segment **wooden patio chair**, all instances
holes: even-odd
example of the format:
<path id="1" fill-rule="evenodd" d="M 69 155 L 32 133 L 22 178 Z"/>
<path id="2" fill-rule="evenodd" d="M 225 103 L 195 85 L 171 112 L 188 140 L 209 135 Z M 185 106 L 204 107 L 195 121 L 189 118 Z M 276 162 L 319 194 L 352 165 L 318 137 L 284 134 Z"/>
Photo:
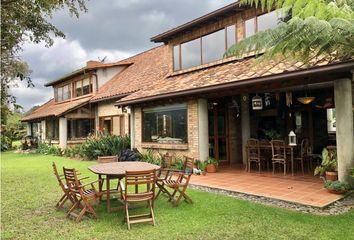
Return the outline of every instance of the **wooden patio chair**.
<path id="1" fill-rule="evenodd" d="M 76 169 L 70 169 L 63 167 L 63 170 L 67 186 L 68 186 L 71 196 L 74 201 L 74 203 L 67 214 L 67 216 L 72 216 L 76 218 L 76 222 L 79 222 L 85 214 L 91 214 L 97 220 L 97 215 L 95 211 L 90 202 L 95 201 L 99 198 L 101 194 L 95 189 L 94 183 L 99 182 L 99 180 L 84 184 L 78 178 Z M 78 214 L 74 213 L 75 209 L 80 209 Z"/>
<path id="2" fill-rule="evenodd" d="M 71 197 L 69 188 L 68 187 L 64 182 L 65 178 L 64 175 L 59 175 L 55 162 L 52 162 L 53 172 L 57 180 L 59 185 L 63 192 L 63 195 L 57 203 L 56 206 L 58 208 L 63 208 L 64 205 L 67 200 L 68 200 L 73 204 L 75 203 L 74 199 Z"/>
<path id="3" fill-rule="evenodd" d="M 271 141 L 272 149 L 272 157 L 273 173 L 274 175 L 275 169 L 275 164 L 283 165 L 284 167 L 284 175 L 286 175 L 286 173 L 287 165 L 288 161 L 286 153 L 286 146 L 285 141 L 281 140 L 273 140 Z"/>
<path id="4" fill-rule="evenodd" d="M 304 139 L 301 141 L 300 148 L 296 153 L 294 157 L 294 161 L 295 163 L 299 163 L 301 167 L 302 173 L 304 176 L 304 162 L 307 158 L 307 155 L 309 143 L 308 139 Z M 308 164 L 308 168 L 310 168 L 309 166 Z"/>
<path id="5" fill-rule="evenodd" d="M 247 140 L 247 162 L 248 166 L 247 167 L 249 173 L 251 170 L 251 163 L 253 162 L 257 164 L 258 166 L 258 171 L 260 174 L 261 170 L 261 157 L 259 144 L 259 140 L 250 138 L 252 139 L 250 139 Z"/>
<path id="6" fill-rule="evenodd" d="M 172 177 L 172 174 L 170 174 L 176 170 L 171 169 L 172 162 L 173 156 L 171 155 L 167 152 L 167 153 L 163 155 L 162 160 L 161 168 L 157 171 L 157 175 L 156 184 L 157 185 L 159 189 L 155 197 L 156 200 L 161 193 L 166 193 L 167 195 L 167 191 L 164 186 L 164 181 Z"/>
<path id="7" fill-rule="evenodd" d="M 194 163 L 194 158 L 192 158 L 185 156 L 184 171 L 177 172 L 173 172 L 175 177 L 171 177 L 163 181 L 164 185 L 165 186 L 172 189 L 174 191 L 171 193 L 165 188 L 167 194 L 174 207 L 178 205 L 182 197 L 188 202 L 192 204 L 193 202 L 191 198 L 187 195 L 186 191 L 189 184 L 190 179 L 193 173 Z M 175 195 L 178 194 L 178 197 Z"/>
<path id="8" fill-rule="evenodd" d="M 97 160 L 98 163 L 101 164 L 107 163 L 118 162 L 118 156 L 99 156 Z M 119 186 L 119 179 L 118 177 L 116 178 L 110 178 L 110 180 L 118 179 L 118 181 L 116 187 L 112 188 L 110 188 L 110 194 L 115 194 L 120 193 Z M 107 179 L 101 176 L 99 177 L 100 181 L 99 183 L 100 185 L 100 189 L 103 189 L 104 182 L 108 180 Z M 106 190 L 103 190 L 100 198 L 100 202 L 102 200 L 102 196 L 107 192 L 107 188 Z"/>
<path id="9" fill-rule="evenodd" d="M 125 220 L 127 223 L 129 231 L 131 229 L 130 225 L 135 223 L 150 222 L 155 226 L 154 206 L 156 174 L 155 169 L 151 170 L 141 171 L 126 171 L 125 182 L 122 181 L 120 182 L 124 205 L 125 213 Z M 140 203 L 143 202 L 148 202 L 149 213 L 145 214 L 131 215 L 129 214 L 129 210 L 130 204 Z M 145 188 L 147 190 L 141 190 Z M 146 186 L 144 187 L 139 186 Z"/>

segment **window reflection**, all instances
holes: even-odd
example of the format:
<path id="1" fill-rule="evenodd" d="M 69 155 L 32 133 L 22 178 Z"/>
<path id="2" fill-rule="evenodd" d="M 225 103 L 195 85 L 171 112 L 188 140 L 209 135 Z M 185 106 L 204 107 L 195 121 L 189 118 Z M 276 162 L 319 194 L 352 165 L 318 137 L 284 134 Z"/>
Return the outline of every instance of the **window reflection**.
<path id="1" fill-rule="evenodd" d="M 255 24 L 255 18 L 252 18 L 245 21 L 245 36 L 246 38 L 251 36 L 255 34 L 256 33 Z"/>
<path id="2" fill-rule="evenodd" d="M 274 28 L 277 26 L 278 22 L 278 17 L 276 11 L 274 11 L 258 16 L 257 23 L 258 32 L 259 31 L 263 31 L 269 29 Z"/>
<path id="3" fill-rule="evenodd" d="M 202 37 L 202 50 L 203 64 L 211 62 L 222 59 L 226 49 L 225 42 L 225 30 L 223 29 L 208 35 Z"/>
<path id="4" fill-rule="evenodd" d="M 182 68 L 187 68 L 199 65 L 201 64 L 201 49 L 200 40 L 199 38 L 194 40 L 181 44 L 182 66 Z"/>
<path id="5" fill-rule="evenodd" d="M 187 143 L 187 108 L 185 104 L 179 104 L 177 105 L 172 105 L 168 106 L 145 109 L 143 111 L 143 142 L 169 143 Z"/>
<path id="6" fill-rule="evenodd" d="M 173 47 L 173 60 L 174 66 L 173 64 L 174 70 L 179 70 L 181 69 L 180 62 L 180 55 L 179 51 L 180 45 L 177 45 Z"/>
<path id="7" fill-rule="evenodd" d="M 229 48 L 236 43 L 236 29 L 235 25 L 231 25 L 226 28 L 227 34 L 227 49 Z"/>

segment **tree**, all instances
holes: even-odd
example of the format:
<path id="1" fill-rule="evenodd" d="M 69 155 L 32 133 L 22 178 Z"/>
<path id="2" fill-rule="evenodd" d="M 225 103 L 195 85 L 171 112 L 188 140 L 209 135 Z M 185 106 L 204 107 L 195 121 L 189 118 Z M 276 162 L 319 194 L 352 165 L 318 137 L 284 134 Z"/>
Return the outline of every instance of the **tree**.
<path id="1" fill-rule="evenodd" d="M 15 102 L 15 97 L 8 95 L 8 88 L 13 81 L 18 79 L 22 81 L 26 81 L 28 87 L 33 86 L 30 76 L 30 71 L 27 64 L 19 58 L 19 54 L 21 51 L 21 44 L 26 42 L 38 43 L 44 41 L 49 48 L 53 43 L 53 37 L 65 37 L 65 34 L 48 21 L 56 10 L 67 9 L 72 16 L 79 17 L 80 10 L 86 12 L 85 0 L 1 0 L 1 86 L 1 108 L 6 107 L 9 102 Z"/>
<path id="2" fill-rule="evenodd" d="M 241 0 L 241 4 L 245 4 L 259 6 L 264 10 L 270 11 L 275 9 L 284 17 L 280 19 L 279 25 L 275 28 L 259 32 L 252 36 L 242 40 L 226 51 L 225 56 L 236 56 L 241 57 L 245 54 L 251 51 L 255 51 L 256 56 L 259 57 L 256 64 L 270 60 L 276 61 L 281 61 L 285 59 L 291 59 L 295 61 L 301 61 L 309 65 L 315 64 L 317 60 L 325 58 L 329 61 L 339 60 L 343 61 L 354 58 L 354 0 L 262 0 Z"/>

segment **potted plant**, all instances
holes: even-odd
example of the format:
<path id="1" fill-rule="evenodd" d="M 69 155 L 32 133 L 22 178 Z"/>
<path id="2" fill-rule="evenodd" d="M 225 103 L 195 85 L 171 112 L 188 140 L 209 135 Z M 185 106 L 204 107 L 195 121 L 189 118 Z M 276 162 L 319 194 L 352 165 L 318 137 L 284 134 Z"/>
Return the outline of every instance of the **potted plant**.
<path id="1" fill-rule="evenodd" d="M 209 157 L 205 162 L 205 166 L 206 164 L 205 168 L 207 173 L 215 173 L 217 171 L 218 161 L 216 159 Z"/>
<path id="2" fill-rule="evenodd" d="M 348 183 L 347 182 L 335 181 L 326 180 L 324 184 L 324 187 L 331 193 L 339 194 L 343 194 L 352 189 L 351 185 Z"/>
<path id="3" fill-rule="evenodd" d="M 330 154 L 326 148 L 324 148 L 322 152 L 322 160 L 321 165 L 317 166 L 314 172 L 314 175 L 318 175 L 323 176 L 325 175 L 325 179 L 327 180 L 336 181 L 338 178 L 338 174 L 336 170 L 337 166 L 337 158 L 336 151 L 334 151 L 331 153 Z"/>
<path id="4" fill-rule="evenodd" d="M 206 162 L 200 161 L 198 165 L 198 167 L 201 171 L 202 175 L 206 175 Z"/>

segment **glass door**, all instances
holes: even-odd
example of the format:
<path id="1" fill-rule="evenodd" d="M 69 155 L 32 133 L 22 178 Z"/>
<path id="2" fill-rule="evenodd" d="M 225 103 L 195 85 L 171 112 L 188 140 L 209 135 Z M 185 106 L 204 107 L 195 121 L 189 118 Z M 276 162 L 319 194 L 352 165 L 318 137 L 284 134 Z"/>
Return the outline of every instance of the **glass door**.
<path id="1" fill-rule="evenodd" d="M 208 120 L 209 132 L 209 156 L 214 158 L 218 160 L 220 165 L 225 165 L 229 164 L 228 143 L 228 138 L 227 115 L 227 110 L 224 104 L 218 102 L 214 102 L 210 104 Z"/>

